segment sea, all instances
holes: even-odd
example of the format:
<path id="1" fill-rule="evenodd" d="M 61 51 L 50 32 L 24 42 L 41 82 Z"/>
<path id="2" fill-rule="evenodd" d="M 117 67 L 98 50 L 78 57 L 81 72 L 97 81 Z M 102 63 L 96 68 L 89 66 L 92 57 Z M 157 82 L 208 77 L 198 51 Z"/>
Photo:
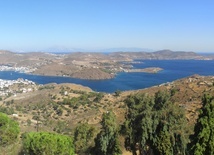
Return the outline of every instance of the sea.
<path id="1" fill-rule="evenodd" d="M 169 82 L 196 74 L 206 76 L 214 76 L 214 60 L 136 60 L 136 63 L 132 64 L 134 69 L 140 69 L 150 67 L 159 67 L 163 69 L 163 70 L 157 73 L 131 73 L 121 72 L 116 75 L 114 79 L 100 80 L 85 80 L 73 78 L 66 77 L 52 76 L 45 76 L 28 74 L 11 71 L 0 71 L 0 79 L 11 80 L 15 80 L 19 78 L 27 79 L 37 83 L 37 84 L 60 83 L 73 83 L 78 84 L 89 87 L 93 90 L 99 92 L 114 93 L 112 92 L 119 91 L 134 90 L 141 89 Z"/>

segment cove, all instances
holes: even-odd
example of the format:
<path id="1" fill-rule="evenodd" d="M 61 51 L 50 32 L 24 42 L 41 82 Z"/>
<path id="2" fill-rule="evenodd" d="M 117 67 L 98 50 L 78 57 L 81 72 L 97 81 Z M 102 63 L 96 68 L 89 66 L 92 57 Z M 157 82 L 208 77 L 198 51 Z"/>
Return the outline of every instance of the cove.
<path id="1" fill-rule="evenodd" d="M 11 71 L 0 71 L 0 79 L 13 80 L 20 78 L 27 79 L 35 82 L 39 84 L 58 83 L 56 84 L 63 83 L 73 83 L 78 84 L 89 87 L 95 91 L 101 92 L 112 93 L 118 90 L 124 91 L 127 90 L 132 90 L 141 89 L 157 85 L 164 83 L 169 82 L 182 78 L 196 74 L 207 76 L 214 76 L 214 60 L 208 60 L 210 61 L 202 60 L 135 60 L 138 62 L 143 62 L 141 63 L 133 63 L 133 68 L 137 69 L 151 67 L 159 67 L 164 69 L 158 73 L 128 73 L 122 72 L 117 74 L 115 78 L 111 79 L 103 80 L 85 80 L 67 77 L 49 76 L 45 76 L 29 74 L 22 73 Z"/>

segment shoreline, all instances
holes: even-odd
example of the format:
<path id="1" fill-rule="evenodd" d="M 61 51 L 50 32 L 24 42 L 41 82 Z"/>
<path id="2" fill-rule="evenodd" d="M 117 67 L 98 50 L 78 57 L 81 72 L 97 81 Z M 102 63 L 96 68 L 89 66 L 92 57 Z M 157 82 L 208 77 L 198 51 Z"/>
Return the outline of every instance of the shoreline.
<path id="1" fill-rule="evenodd" d="M 148 68 L 138 69 L 128 69 L 124 71 L 128 73 L 137 72 L 150 73 L 157 73 L 163 70 L 162 68 L 158 67 L 146 67 Z"/>
<path id="2" fill-rule="evenodd" d="M 8 70 L 0 70 L 0 72 L 4 72 L 4 71 L 8 72 L 12 71 L 10 72 L 16 72 L 25 74 L 30 75 L 44 76 L 49 77 L 47 76 L 54 77 L 64 77 L 76 79 L 85 80 L 97 80 L 97 81 L 101 80 L 105 80 L 114 79 L 117 74 L 121 72 L 119 71 L 113 74 L 110 73 L 108 76 L 107 78 L 107 76 L 103 78 L 104 77 L 100 78 L 101 77 L 95 78 L 82 77 L 78 76 L 80 77 L 74 75 L 74 76 L 65 75 L 49 74 L 40 74 L 32 72 L 21 70 L 22 71 L 14 69 L 10 69 Z M 163 70 L 162 68 L 158 67 L 146 67 L 148 68 L 138 69 L 124 69 L 123 72 L 128 73 L 134 73 L 138 72 L 147 73 L 157 73 Z"/>

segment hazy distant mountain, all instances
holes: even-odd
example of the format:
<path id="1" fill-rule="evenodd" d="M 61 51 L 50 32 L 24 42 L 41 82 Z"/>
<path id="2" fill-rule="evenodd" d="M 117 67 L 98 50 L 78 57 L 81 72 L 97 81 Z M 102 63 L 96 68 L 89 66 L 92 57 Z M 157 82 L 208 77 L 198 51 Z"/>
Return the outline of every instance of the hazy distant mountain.
<path id="1" fill-rule="evenodd" d="M 59 46 L 53 46 L 55 47 L 51 47 L 47 49 L 41 50 L 43 51 L 53 53 L 63 53 L 80 52 L 99 52 L 104 53 L 109 52 L 107 53 L 116 52 L 152 52 L 153 50 L 146 48 L 134 48 L 136 47 L 130 48 L 115 48 L 99 49 L 88 49 L 74 48 L 70 48 Z"/>
<path id="2" fill-rule="evenodd" d="M 43 50 L 43 51 L 51 53 L 64 53 L 79 52 L 88 52 L 86 50 L 79 48 L 69 48 L 61 46 L 53 46 L 55 47 L 51 47 Z"/>
<path id="3" fill-rule="evenodd" d="M 104 49 L 100 52 L 152 52 L 153 50 L 152 49 L 144 48 L 138 48 L 132 47 L 134 48 L 114 48 Z"/>

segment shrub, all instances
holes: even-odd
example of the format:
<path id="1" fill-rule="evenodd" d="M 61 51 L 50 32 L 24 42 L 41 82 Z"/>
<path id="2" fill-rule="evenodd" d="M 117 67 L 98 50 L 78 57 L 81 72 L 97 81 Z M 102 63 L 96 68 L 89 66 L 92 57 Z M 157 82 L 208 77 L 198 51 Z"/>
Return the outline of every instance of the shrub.
<path id="1" fill-rule="evenodd" d="M 77 154 L 78 153 L 89 151 L 86 149 L 88 149 L 90 144 L 93 140 L 95 133 L 95 128 L 85 123 L 79 125 L 75 128 L 74 137 L 74 143 Z"/>
<path id="2" fill-rule="evenodd" d="M 122 91 L 118 90 L 115 92 L 115 96 L 117 97 L 120 96 L 121 92 Z"/>
<path id="3" fill-rule="evenodd" d="M 4 107 L 0 106 L 0 112 L 4 113 L 8 115 L 12 115 L 14 112 L 13 108 L 8 107 Z"/>
<path id="4" fill-rule="evenodd" d="M 50 155 L 74 155 L 74 147 L 73 142 L 71 138 L 67 136 L 59 134 L 44 132 L 32 132 L 25 134 L 23 138 L 23 150 L 25 154 L 34 155 L 43 155 L 41 154 Z"/>
<path id="5" fill-rule="evenodd" d="M 20 130 L 19 126 L 17 122 L 9 118 L 6 114 L 0 113 L 0 146 L 4 146 L 12 143 L 17 140 L 18 136 L 20 132 Z"/>

